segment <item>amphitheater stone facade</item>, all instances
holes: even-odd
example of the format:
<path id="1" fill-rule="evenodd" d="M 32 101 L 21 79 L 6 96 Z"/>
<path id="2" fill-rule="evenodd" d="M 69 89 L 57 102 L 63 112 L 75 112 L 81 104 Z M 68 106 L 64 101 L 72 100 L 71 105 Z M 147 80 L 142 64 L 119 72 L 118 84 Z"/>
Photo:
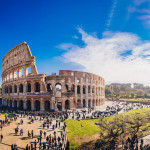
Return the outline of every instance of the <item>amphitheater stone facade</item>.
<path id="1" fill-rule="evenodd" d="M 89 73 L 69 70 L 60 70 L 58 75 L 54 74 L 50 75 L 43 74 L 39 74 L 35 64 L 35 57 L 32 55 L 28 45 L 24 42 L 11 49 L 3 58 L 2 71 L 2 104 L 13 109 L 28 110 L 42 111 L 47 110 L 54 110 L 56 111 L 61 110 L 81 108 L 89 108 L 99 106 L 104 104 L 105 92 L 105 86 L 104 79 L 97 75 Z"/>

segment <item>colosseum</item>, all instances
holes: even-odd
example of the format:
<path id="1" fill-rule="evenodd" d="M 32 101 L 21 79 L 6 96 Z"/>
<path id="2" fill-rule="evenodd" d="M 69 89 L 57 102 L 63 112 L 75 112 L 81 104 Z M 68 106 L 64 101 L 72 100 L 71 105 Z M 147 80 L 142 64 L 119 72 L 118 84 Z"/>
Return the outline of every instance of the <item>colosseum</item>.
<path id="1" fill-rule="evenodd" d="M 98 106 L 104 104 L 105 92 L 105 86 L 104 79 L 97 75 L 89 73 L 77 71 L 67 70 L 60 70 L 58 75 L 55 73 L 51 75 L 43 74 L 39 74 L 37 68 L 35 64 L 35 58 L 32 54 L 26 42 L 23 42 L 10 50 L 4 57 L 2 61 L 3 62 L 2 67 L 2 105 L 14 109 L 40 111 L 63 111 L 69 109 L 86 108 L 90 108 Z"/>

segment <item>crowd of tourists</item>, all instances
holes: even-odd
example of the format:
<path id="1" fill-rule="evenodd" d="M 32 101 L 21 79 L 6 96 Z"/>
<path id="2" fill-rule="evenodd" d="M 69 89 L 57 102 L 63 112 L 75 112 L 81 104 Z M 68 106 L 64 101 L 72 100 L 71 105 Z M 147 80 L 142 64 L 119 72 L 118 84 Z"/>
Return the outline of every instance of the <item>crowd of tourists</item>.
<path id="1" fill-rule="evenodd" d="M 33 142 L 30 143 L 26 145 L 25 150 L 41 149 L 46 150 L 62 150 L 66 148 L 67 144 L 67 140 L 66 127 L 65 120 L 70 119 L 77 120 L 91 118 L 107 117 L 113 115 L 125 112 L 134 109 L 138 109 L 143 108 L 150 107 L 150 105 L 142 104 L 134 104 L 122 102 L 114 102 L 113 106 L 108 106 L 105 111 L 100 111 L 93 108 L 88 109 L 72 110 L 61 112 L 40 112 L 26 111 L 8 112 L 4 111 L 3 113 L 8 114 L 3 120 L 0 120 L 0 127 L 3 131 L 3 127 L 7 126 L 13 122 L 18 120 L 18 118 L 21 118 L 20 122 L 18 123 L 16 128 L 14 130 L 14 134 L 17 135 L 23 136 L 24 135 L 24 131 L 21 127 L 21 126 L 24 122 L 24 118 L 28 118 L 30 124 L 34 123 L 37 120 L 42 121 L 41 128 L 41 129 L 38 136 L 34 135 L 35 130 L 29 131 L 28 130 L 27 136 L 28 134 L 28 138 L 34 138 Z M 123 149 L 128 150 L 126 149 L 131 149 L 134 148 L 135 150 L 141 141 L 140 147 L 144 150 L 147 150 L 148 145 L 144 145 L 141 140 L 140 140 L 136 137 L 133 139 L 128 138 L 126 141 L 122 141 L 123 143 Z M 16 145 L 15 143 L 11 145 L 11 150 L 17 150 L 18 148 L 17 143 Z M 4 138 L 2 133 L 0 136 L 1 138 L 1 143 L 3 139 Z M 51 132 L 47 131 L 51 130 Z"/>

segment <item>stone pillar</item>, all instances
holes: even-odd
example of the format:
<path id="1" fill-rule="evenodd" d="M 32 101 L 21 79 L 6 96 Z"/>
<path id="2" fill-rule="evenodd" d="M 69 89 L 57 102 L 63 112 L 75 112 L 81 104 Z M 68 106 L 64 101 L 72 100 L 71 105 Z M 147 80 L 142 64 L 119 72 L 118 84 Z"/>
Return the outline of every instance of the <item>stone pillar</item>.
<path id="1" fill-rule="evenodd" d="M 26 91 L 27 87 L 27 82 L 24 82 L 23 89 L 24 87 L 23 91 L 23 95 L 26 95 L 27 91 L 26 93 L 27 89 Z"/>
<path id="2" fill-rule="evenodd" d="M 62 111 L 65 111 L 65 102 L 66 101 L 62 100 Z"/>
<path id="3" fill-rule="evenodd" d="M 34 82 L 32 80 L 31 85 L 31 93 L 34 93 Z"/>
<path id="4" fill-rule="evenodd" d="M 56 112 L 57 106 L 56 108 L 57 102 L 55 105 L 55 97 L 52 97 L 50 103 L 51 108 L 49 109 L 54 109 Z"/>
<path id="5" fill-rule="evenodd" d="M 44 101 L 42 97 L 40 100 L 40 111 L 44 111 Z"/>
<path id="6" fill-rule="evenodd" d="M 19 95 L 19 84 L 17 82 L 16 86 L 17 84 L 17 95 Z"/>
<path id="7" fill-rule="evenodd" d="M 27 71 L 28 67 L 27 69 L 25 65 L 23 68 L 24 73 L 24 77 L 26 77 L 28 72 Z"/>
<path id="8" fill-rule="evenodd" d="M 20 71 L 18 67 L 17 72 L 17 79 L 19 79 Z"/>

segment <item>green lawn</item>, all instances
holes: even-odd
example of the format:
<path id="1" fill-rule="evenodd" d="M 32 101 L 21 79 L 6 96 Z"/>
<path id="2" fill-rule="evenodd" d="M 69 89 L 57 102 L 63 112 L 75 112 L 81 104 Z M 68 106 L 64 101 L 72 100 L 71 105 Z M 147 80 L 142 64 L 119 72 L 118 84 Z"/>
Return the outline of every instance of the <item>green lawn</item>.
<path id="1" fill-rule="evenodd" d="M 79 120 L 81 121 L 73 120 L 66 120 L 68 134 L 68 138 L 70 142 L 70 149 L 72 150 L 77 149 L 77 147 L 82 143 L 78 142 L 79 143 L 75 142 L 76 137 L 81 138 L 81 139 L 84 138 L 89 137 L 96 134 L 99 134 L 100 130 L 101 130 L 99 126 L 94 124 L 97 122 L 99 122 L 99 119 L 88 119 L 86 120 Z M 123 115 L 127 115 L 131 116 L 133 114 L 138 113 L 144 116 L 146 112 L 150 111 L 150 108 L 146 108 L 142 109 L 132 110 L 123 114 Z M 146 129 L 146 131 L 144 131 L 139 135 L 142 136 L 144 135 L 147 134 L 147 130 L 150 128 L 147 128 L 149 124 L 148 124 L 144 126 L 140 129 Z M 113 119 L 115 117 L 113 116 L 109 117 L 104 118 L 107 119 L 109 121 Z M 81 128 L 81 123 L 84 126 L 82 127 Z"/>

